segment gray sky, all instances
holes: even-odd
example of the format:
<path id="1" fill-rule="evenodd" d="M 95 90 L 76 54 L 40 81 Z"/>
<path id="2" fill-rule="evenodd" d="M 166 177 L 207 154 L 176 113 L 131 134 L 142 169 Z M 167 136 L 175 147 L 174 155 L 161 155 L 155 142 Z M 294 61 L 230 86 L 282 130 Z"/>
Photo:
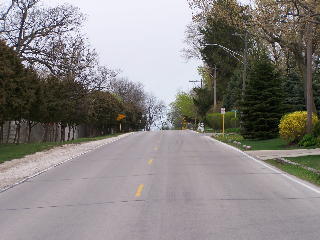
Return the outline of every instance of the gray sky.
<path id="1" fill-rule="evenodd" d="M 187 24 L 191 22 L 191 12 L 188 7 L 187 0 L 103 0 L 49 0 L 49 2 L 68 2 L 79 7 L 87 16 L 87 22 L 85 30 L 93 47 L 96 49 L 99 54 L 101 64 L 114 68 L 119 68 L 123 70 L 122 75 L 133 81 L 141 82 L 145 85 L 146 90 L 153 93 L 158 97 L 168 103 L 174 100 L 175 95 L 178 90 L 186 90 L 191 89 L 192 85 L 188 80 L 196 80 L 200 79 L 197 72 L 197 68 L 202 62 L 196 61 L 186 62 L 181 56 L 181 50 L 184 46 L 184 32 Z"/>

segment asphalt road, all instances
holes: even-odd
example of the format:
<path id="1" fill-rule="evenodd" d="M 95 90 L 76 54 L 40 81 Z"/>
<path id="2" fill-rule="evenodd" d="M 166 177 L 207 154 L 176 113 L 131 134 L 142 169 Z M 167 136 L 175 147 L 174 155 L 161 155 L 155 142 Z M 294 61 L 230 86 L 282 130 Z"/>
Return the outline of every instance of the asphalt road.
<path id="1" fill-rule="evenodd" d="M 0 240 L 7 240 L 161 240 L 252 240 L 262 239 L 299 240 L 320 239 L 320 194 L 315 191 L 304 186 L 220 143 L 215 142 L 204 136 L 188 131 L 166 131 L 160 132 L 137 133 L 78 158 L 5 192 L 0 194 Z"/>

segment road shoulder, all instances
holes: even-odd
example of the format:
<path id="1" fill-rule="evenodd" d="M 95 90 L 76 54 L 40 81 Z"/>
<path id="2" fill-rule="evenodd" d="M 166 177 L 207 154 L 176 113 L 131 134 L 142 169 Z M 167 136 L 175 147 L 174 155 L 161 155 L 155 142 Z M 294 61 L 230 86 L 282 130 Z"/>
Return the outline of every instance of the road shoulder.
<path id="1" fill-rule="evenodd" d="M 26 156 L 20 159 L 11 160 L 0 165 L 0 193 L 9 189 L 29 179 L 39 175 L 45 172 L 62 164 L 101 147 L 133 134 L 134 133 L 127 133 L 116 137 L 108 138 L 101 140 L 77 144 L 70 144 L 61 146 L 45 151 Z"/>
<path id="2" fill-rule="evenodd" d="M 208 138 L 212 141 L 218 143 L 222 144 L 222 145 L 226 146 L 232 150 L 240 153 L 258 163 L 263 166 L 268 168 L 277 173 L 279 173 L 284 177 L 290 180 L 291 181 L 296 183 L 310 190 L 319 194 L 320 194 L 320 188 L 312 183 L 310 183 L 310 182 L 297 177 L 287 172 L 282 169 L 280 169 L 273 165 L 256 157 L 249 155 L 248 152 L 243 151 L 235 147 L 223 142 L 211 137 L 206 137 Z"/>

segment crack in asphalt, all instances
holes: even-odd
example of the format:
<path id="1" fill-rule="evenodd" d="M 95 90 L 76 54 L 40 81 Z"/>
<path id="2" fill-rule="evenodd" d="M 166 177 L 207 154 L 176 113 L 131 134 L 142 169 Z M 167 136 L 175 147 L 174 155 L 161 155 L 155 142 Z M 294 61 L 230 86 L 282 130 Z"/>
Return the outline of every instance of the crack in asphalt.
<path id="1" fill-rule="evenodd" d="M 51 180 L 29 180 L 25 182 L 29 183 L 33 183 L 50 182 L 59 182 L 68 181 L 85 180 L 101 180 L 106 179 L 121 178 L 138 177 L 149 176 L 153 176 L 157 174 L 151 173 L 149 174 L 137 174 L 126 176 L 117 176 L 99 177 L 93 177 L 73 178 L 67 178 Z"/>
<path id="2" fill-rule="evenodd" d="M 97 202 L 91 203 L 87 203 L 69 204 L 56 205 L 40 206 L 32 207 L 14 208 L 0 209 L 0 211 L 17 211 L 26 210 L 43 209 L 54 208 L 73 207 L 87 207 L 94 206 L 105 205 L 121 203 L 132 203 L 141 202 L 145 202 L 145 200 L 139 199 L 135 200 L 129 200 L 113 201 Z"/>

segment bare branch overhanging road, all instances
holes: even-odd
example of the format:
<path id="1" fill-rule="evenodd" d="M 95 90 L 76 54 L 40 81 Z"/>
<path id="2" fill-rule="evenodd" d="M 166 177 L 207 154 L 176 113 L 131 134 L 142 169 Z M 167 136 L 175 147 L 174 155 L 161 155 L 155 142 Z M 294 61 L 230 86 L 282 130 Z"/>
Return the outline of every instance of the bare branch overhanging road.
<path id="1" fill-rule="evenodd" d="M 251 240 L 264 239 L 298 240 L 320 239 L 320 194 L 297 183 L 237 152 L 204 136 L 188 131 L 168 131 L 160 132 L 137 133 L 67 163 L 14 188 L 0 194 L 0 240 L 91 240 L 185 240 L 240 239 Z"/>

